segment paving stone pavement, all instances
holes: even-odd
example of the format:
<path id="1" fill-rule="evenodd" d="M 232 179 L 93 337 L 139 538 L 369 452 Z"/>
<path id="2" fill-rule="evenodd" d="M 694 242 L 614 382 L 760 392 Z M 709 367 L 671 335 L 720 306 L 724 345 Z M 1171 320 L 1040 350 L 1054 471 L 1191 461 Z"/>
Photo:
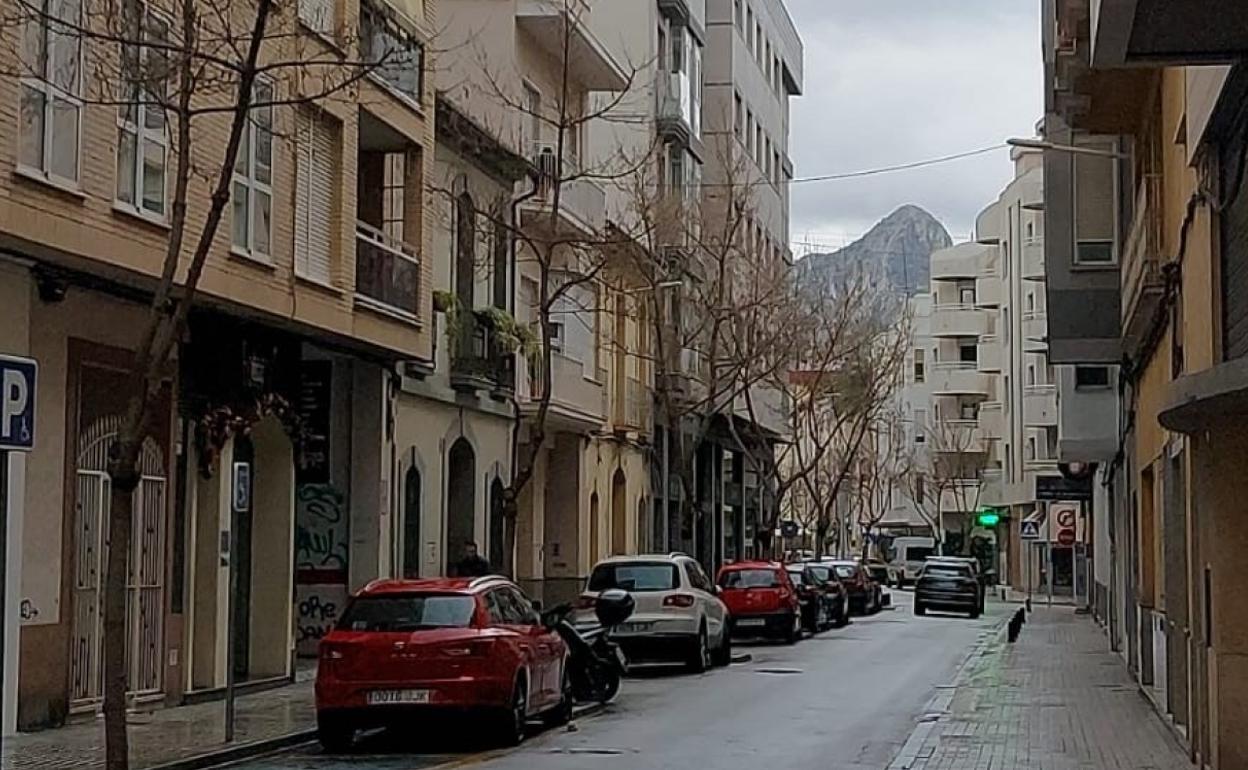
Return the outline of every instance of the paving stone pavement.
<path id="1" fill-rule="evenodd" d="M 140 770 L 222 751 L 230 748 L 307 732 L 315 726 L 313 683 L 306 681 L 239 697 L 236 707 L 236 738 L 233 744 L 224 744 L 224 702 L 218 701 L 132 714 L 129 728 L 131 767 Z M 103 721 L 99 718 L 54 729 L 5 738 L 0 766 L 4 770 L 93 770 L 103 767 Z"/>
<path id="2" fill-rule="evenodd" d="M 1017 644 L 1009 645 L 1001 634 L 991 636 L 974 652 L 951 687 L 941 689 L 889 770 L 1192 770 L 1186 752 L 1139 691 L 1119 657 L 1108 651 L 1103 632 L 1088 618 L 1067 607 L 1038 608 L 1032 613 Z"/>

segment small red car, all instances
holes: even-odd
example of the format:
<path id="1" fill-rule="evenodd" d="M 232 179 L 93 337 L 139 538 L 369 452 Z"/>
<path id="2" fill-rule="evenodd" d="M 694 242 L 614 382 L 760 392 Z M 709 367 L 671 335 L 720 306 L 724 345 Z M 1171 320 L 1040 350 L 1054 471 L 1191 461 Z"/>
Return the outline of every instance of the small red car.
<path id="1" fill-rule="evenodd" d="M 539 715 L 552 724 L 568 720 L 572 707 L 570 681 L 566 671 L 567 648 L 561 638 L 543 624 L 531 601 L 510 580 L 496 577 L 373 581 L 351 598 L 335 628 L 321 641 L 315 690 L 319 740 L 329 752 L 349 749 L 357 729 L 408 723 L 413 714 L 446 713 L 457 714 L 486 713 L 500 738 L 512 744 L 523 739 L 527 720 Z"/>
<path id="2" fill-rule="evenodd" d="M 730 629 L 735 636 L 769 636 L 782 638 L 791 643 L 801 639 L 802 621 L 801 604 L 797 589 L 783 565 L 770 562 L 738 562 L 722 566 L 717 578 L 721 598 L 730 613 Z"/>

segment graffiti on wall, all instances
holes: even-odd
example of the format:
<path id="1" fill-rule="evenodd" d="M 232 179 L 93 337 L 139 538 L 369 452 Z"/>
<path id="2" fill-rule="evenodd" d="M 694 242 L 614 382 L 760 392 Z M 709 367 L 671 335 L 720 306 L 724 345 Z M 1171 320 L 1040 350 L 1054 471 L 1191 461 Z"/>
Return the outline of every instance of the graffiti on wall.
<path id="1" fill-rule="evenodd" d="M 296 587 L 297 616 L 295 632 L 296 636 L 297 654 L 302 657 L 316 657 L 319 640 L 328 633 L 336 623 L 347 599 L 347 588 L 345 584 L 301 584 Z"/>
<path id="2" fill-rule="evenodd" d="M 296 527 L 295 550 L 296 572 L 296 609 L 295 632 L 298 656 L 315 657 L 319 641 L 335 624 L 348 596 L 349 515 L 346 494 L 330 484 L 302 484 L 296 490 Z"/>
<path id="3" fill-rule="evenodd" d="M 296 568 L 300 570 L 342 570 L 345 574 L 348 564 L 349 534 L 346 494 L 330 484 L 306 484 L 298 487 L 296 505 Z"/>

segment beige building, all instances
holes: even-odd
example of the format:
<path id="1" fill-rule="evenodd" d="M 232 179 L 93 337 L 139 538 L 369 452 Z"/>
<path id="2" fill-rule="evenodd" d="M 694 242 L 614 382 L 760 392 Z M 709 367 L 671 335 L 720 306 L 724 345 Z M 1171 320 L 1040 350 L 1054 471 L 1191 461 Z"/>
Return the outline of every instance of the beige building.
<path id="1" fill-rule="evenodd" d="M 396 361 L 433 358 L 430 245 L 422 190 L 433 145 L 433 97 L 424 73 L 423 42 L 434 28 L 433 2 L 299 3 L 297 38 L 308 56 L 331 42 L 355 51 L 356 39 L 331 40 L 359 24 L 363 58 L 383 47 L 400 50 L 415 67 L 380 69 L 359 81 L 355 95 L 306 105 L 264 103 L 269 95 L 311 93 L 314 83 L 281 78 L 260 84 L 228 205 L 200 281 L 201 294 L 144 445 L 131 551 L 134 569 L 129 599 L 129 686 L 139 702 L 169 703 L 222 688 L 230 659 L 239 680 L 259 682 L 291 678 L 295 650 L 314 645 L 350 588 L 391 570 L 396 548 L 388 513 L 397 457 L 387 427 L 395 409 L 390 375 Z M 127 390 L 124 369 L 144 325 L 146 303 L 160 274 L 172 207 L 170 137 L 158 114 L 142 116 L 90 101 L 103 88 L 92 69 L 54 81 L 34 61 L 29 78 L 0 78 L 0 345 L 0 352 L 33 357 L 40 363 L 35 451 L 10 460 L 9 518 L 23 558 L 9 567 L 21 589 L 17 676 L 17 724 L 44 727 L 98 707 L 101 695 L 100 606 L 107 493 L 106 453 L 119 424 Z M 224 147 L 224 123 L 207 117 L 194 124 L 197 161 L 208 169 Z M 188 241 L 205 223 L 210 189 L 193 174 L 188 195 Z M 101 42 L 61 36 L 54 45 L 98 57 Z M 250 426 L 243 434 L 216 430 L 229 411 Z M 33 23 L 29 34 L 50 41 L 47 24 Z M 225 628 L 233 622 L 236 642 L 229 651 Z"/>

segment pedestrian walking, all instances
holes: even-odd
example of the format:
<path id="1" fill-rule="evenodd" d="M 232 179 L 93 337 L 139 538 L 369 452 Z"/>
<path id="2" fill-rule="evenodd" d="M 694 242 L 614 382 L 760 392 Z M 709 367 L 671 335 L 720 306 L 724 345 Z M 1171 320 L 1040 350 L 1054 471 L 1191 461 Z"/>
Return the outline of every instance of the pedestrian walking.
<path id="1" fill-rule="evenodd" d="M 470 540 L 464 543 L 463 557 L 454 565 L 454 576 L 461 577 L 478 577 L 490 575 L 493 571 L 488 561 L 479 555 L 477 543 Z"/>

